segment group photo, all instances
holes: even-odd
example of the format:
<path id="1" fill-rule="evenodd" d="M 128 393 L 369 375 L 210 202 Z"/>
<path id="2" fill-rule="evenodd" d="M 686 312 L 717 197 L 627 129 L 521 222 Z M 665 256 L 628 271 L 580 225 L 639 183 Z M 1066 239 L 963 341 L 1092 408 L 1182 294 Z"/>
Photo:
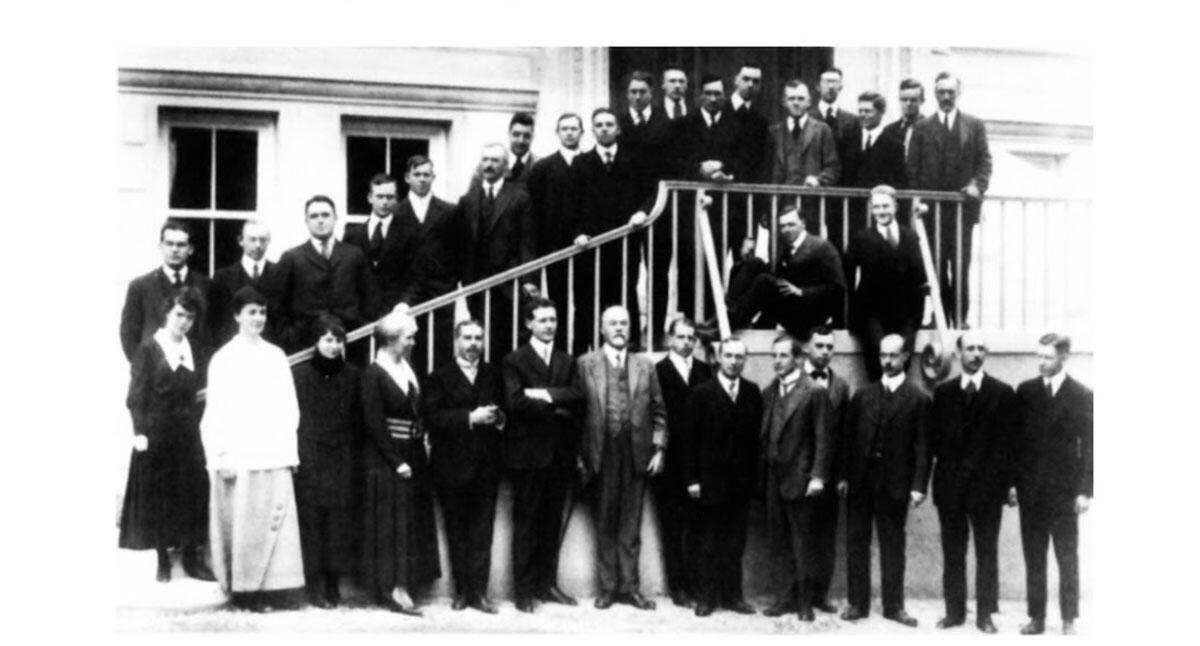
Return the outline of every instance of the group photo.
<path id="1" fill-rule="evenodd" d="M 101 354 L 113 521 L 118 632 L 650 633 L 1023 635 L 1097 633 L 1092 570 L 1093 467 L 1092 138 L 1089 53 L 1052 49 L 945 47 L 640 47 L 151 48 L 122 50 L 117 76 L 120 249 L 109 266 L 111 343 Z"/>

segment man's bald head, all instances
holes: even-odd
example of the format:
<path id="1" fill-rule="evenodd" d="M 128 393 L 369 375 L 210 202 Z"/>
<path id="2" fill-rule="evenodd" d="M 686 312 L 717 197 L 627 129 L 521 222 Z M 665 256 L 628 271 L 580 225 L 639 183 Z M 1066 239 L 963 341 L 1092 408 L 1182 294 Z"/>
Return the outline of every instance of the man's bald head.
<path id="1" fill-rule="evenodd" d="M 988 352 L 986 339 L 982 332 L 975 330 L 968 330 L 958 337 L 957 343 L 963 372 L 969 375 L 973 375 L 981 369 Z"/>

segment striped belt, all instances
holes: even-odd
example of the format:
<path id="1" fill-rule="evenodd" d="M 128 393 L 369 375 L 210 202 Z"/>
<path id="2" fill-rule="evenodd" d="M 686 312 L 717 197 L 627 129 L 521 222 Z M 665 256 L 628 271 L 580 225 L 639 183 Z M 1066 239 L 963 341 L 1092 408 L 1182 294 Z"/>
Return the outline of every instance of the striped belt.
<path id="1" fill-rule="evenodd" d="M 420 430 L 415 421 L 407 419 L 389 417 L 385 419 L 385 424 L 392 438 L 401 440 L 416 439 L 420 437 Z"/>

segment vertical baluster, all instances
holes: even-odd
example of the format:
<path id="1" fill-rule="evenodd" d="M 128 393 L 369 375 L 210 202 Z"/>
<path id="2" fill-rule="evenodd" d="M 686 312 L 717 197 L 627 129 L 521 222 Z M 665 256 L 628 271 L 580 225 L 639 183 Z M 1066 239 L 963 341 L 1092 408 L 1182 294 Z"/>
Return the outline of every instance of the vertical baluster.
<path id="1" fill-rule="evenodd" d="M 594 264 L 593 308 L 592 309 L 592 339 L 594 348 L 599 348 L 599 326 L 600 304 L 600 279 L 601 257 L 601 246 L 595 247 Z"/>
<path id="2" fill-rule="evenodd" d="M 214 274 L 216 269 L 215 264 L 215 246 L 216 242 L 215 225 L 215 219 L 209 219 L 208 260 L 208 274 L 210 277 Z"/>
<path id="3" fill-rule="evenodd" d="M 434 310 L 430 310 L 426 316 L 427 335 L 426 364 L 425 363 L 427 372 L 432 372 L 434 368 L 433 361 L 434 363 Z"/>
<path id="4" fill-rule="evenodd" d="M 934 203 L 935 208 L 934 245 L 933 251 L 935 270 L 935 276 L 930 279 L 936 281 L 938 285 L 942 284 L 940 278 L 943 272 L 942 265 L 943 260 L 941 256 L 942 245 L 941 244 L 941 220 L 942 212 L 940 200 Z M 943 299 L 947 296 L 943 294 Z"/>
<path id="5" fill-rule="evenodd" d="M 648 351 L 653 350 L 653 338 L 656 333 L 654 321 L 654 262 L 653 225 L 647 227 L 646 234 L 647 241 L 643 248 L 643 255 L 646 266 L 646 322 L 647 334 L 643 337 L 644 341 L 643 349 Z"/>
<path id="6" fill-rule="evenodd" d="M 724 191 L 721 195 L 721 213 L 722 245 L 717 247 L 718 259 L 721 263 L 722 273 L 728 273 L 727 263 L 725 261 L 725 250 L 729 248 L 728 230 L 729 226 L 729 193 Z M 716 279 L 720 280 L 721 276 Z"/>
<path id="7" fill-rule="evenodd" d="M 490 361 L 490 351 L 492 346 L 493 338 L 491 324 L 492 319 L 491 314 L 491 289 L 484 291 L 484 319 L 483 323 L 486 337 L 484 357 L 485 361 Z"/>
<path id="8" fill-rule="evenodd" d="M 779 195 L 774 193 L 771 197 L 771 215 L 769 236 L 770 246 L 769 244 L 770 265 L 773 272 L 777 270 L 778 254 L 778 243 Z"/>
<path id="9" fill-rule="evenodd" d="M 521 292 L 518 280 L 514 277 L 512 284 L 511 323 L 512 336 L 511 337 L 511 346 L 510 350 L 516 350 L 518 341 L 518 314 Z"/>
<path id="10" fill-rule="evenodd" d="M 849 242 L 849 230 L 850 220 L 848 204 L 850 199 L 849 196 L 842 196 L 842 243 L 843 247 L 841 251 L 844 255 L 848 248 Z"/>
<path id="11" fill-rule="evenodd" d="M 978 244 L 973 246 L 975 259 L 976 274 L 978 277 L 972 290 L 974 294 L 975 308 L 975 328 L 983 328 L 984 276 L 985 242 L 984 224 L 984 209 L 986 204 L 981 198 L 979 223 L 975 228 L 978 232 Z"/>
<path id="12" fill-rule="evenodd" d="M 1021 271 L 1021 278 L 1020 285 L 1022 286 L 1021 309 L 1021 327 L 1023 330 L 1028 328 L 1028 302 L 1027 289 L 1028 270 L 1027 266 L 1028 258 L 1028 205 L 1025 199 L 1020 199 L 1021 211 L 1020 243 L 1021 257 L 1020 265 Z"/>
<path id="13" fill-rule="evenodd" d="M 540 270 L 540 284 L 541 296 L 544 298 L 550 298 L 550 292 L 547 272 L 547 267 L 542 267 Z M 556 304 L 561 308 L 563 304 Z"/>
<path id="14" fill-rule="evenodd" d="M 676 273 L 674 282 L 668 280 L 668 298 L 672 290 L 676 294 L 675 305 L 676 310 L 681 313 L 686 311 L 686 304 L 679 302 L 679 293 L 678 286 L 685 278 L 682 274 L 683 270 L 679 262 L 678 249 L 678 192 L 672 188 L 671 197 L 671 233 L 670 237 L 671 249 L 671 255 L 669 262 L 674 264 Z"/>
<path id="15" fill-rule="evenodd" d="M 746 196 L 747 197 L 746 212 L 746 227 L 747 237 L 752 238 L 756 240 L 757 234 L 757 226 L 754 220 L 754 214 L 753 210 L 754 196 L 752 192 L 748 192 Z M 738 247 L 740 248 L 742 242 L 738 240 Z"/>
<path id="16" fill-rule="evenodd" d="M 827 240 L 828 240 L 828 234 L 826 216 L 826 201 L 823 197 L 819 197 L 819 235 Z M 843 254 L 845 250 L 843 247 Z"/>
<path id="17" fill-rule="evenodd" d="M 629 276 L 628 275 L 628 266 L 629 244 L 628 246 L 629 234 L 621 238 L 621 286 L 620 301 L 622 306 L 628 308 L 628 301 L 627 297 Z"/>
<path id="18" fill-rule="evenodd" d="M 954 268 L 956 298 L 955 299 L 956 327 L 960 329 L 963 327 L 963 318 L 964 314 L 962 301 L 964 292 L 963 285 L 966 278 L 963 274 L 963 245 L 964 241 L 963 210 L 964 205 L 961 201 L 956 204 L 956 227 L 955 270 Z"/>
<path id="19" fill-rule="evenodd" d="M 573 353 L 575 330 L 575 301 L 574 284 L 575 280 L 574 269 L 575 260 L 576 256 L 572 256 L 567 259 L 567 291 L 566 318 L 565 323 L 567 326 L 567 347 L 563 350 L 569 353 Z"/>
<path id="20" fill-rule="evenodd" d="M 695 321 L 704 321 L 704 277 L 705 265 L 699 225 L 699 218 L 708 216 L 708 212 L 701 207 L 704 196 L 704 191 L 697 191 L 695 201 L 692 244 L 694 249 L 693 259 L 694 279 L 693 304 Z"/>
<path id="21" fill-rule="evenodd" d="M 373 363 L 376 352 L 375 341 L 374 327 L 372 327 L 371 334 L 368 335 L 368 359 L 367 364 Z M 345 357 L 345 351 L 343 351 L 343 357 Z"/>

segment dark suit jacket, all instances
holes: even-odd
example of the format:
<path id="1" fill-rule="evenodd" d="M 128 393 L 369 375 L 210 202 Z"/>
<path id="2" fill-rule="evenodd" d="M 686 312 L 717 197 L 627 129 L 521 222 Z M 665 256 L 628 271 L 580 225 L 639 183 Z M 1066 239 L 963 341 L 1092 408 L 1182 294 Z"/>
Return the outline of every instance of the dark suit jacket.
<path id="1" fill-rule="evenodd" d="M 881 320 L 887 328 L 897 328 L 908 324 L 919 325 L 924 309 L 924 286 L 927 282 L 916 233 L 908 227 L 899 226 L 899 244 L 894 250 L 873 225 L 857 232 L 853 235 L 844 260 L 846 277 L 853 286 L 857 269 L 861 268 L 862 275 L 851 295 L 850 308 L 850 324 L 853 329 L 862 329 L 870 319 Z"/>
<path id="2" fill-rule="evenodd" d="M 349 332 L 371 321 L 378 311 L 378 297 L 368 260 L 358 247 L 340 242 L 335 243 L 329 259 L 325 259 L 314 247 L 310 239 L 283 253 L 279 265 L 284 277 L 284 294 L 283 301 L 287 316 L 289 330 L 284 336 L 285 345 L 290 351 L 309 346 L 312 321 L 321 314 L 328 313 L 337 316 Z"/>
<path id="3" fill-rule="evenodd" d="M 585 404 L 585 396 L 575 361 L 566 353 L 556 350 L 552 351 L 550 367 L 543 362 L 528 343 L 504 357 L 502 367 L 508 416 L 508 422 L 503 435 L 505 466 L 514 469 L 532 469 L 553 466 L 573 468 L 578 445 L 579 419 Z M 553 403 L 527 397 L 524 393 L 525 389 L 543 389 L 548 389 Z"/>
<path id="4" fill-rule="evenodd" d="M 907 158 L 907 174 L 911 188 L 956 192 L 971 184 L 975 185 L 982 194 L 987 190 L 992 170 L 992 161 L 988 146 L 985 128 L 981 120 L 960 111 L 953 125 L 954 133 L 948 133 L 936 113 L 921 120 L 915 124 Z"/>
<path id="5" fill-rule="evenodd" d="M 526 177 L 525 183 L 530 195 L 537 234 L 535 247 L 537 255 L 541 256 L 570 245 L 577 236 L 583 232 L 579 213 L 582 194 L 578 161 L 581 155 L 577 155 L 574 163 L 569 166 L 560 151 L 539 160 Z"/>
<path id="6" fill-rule="evenodd" d="M 763 405 L 761 428 L 762 454 L 765 459 L 765 468 L 774 471 L 778 485 L 778 494 L 785 500 L 796 500 L 804 497 L 810 477 L 828 481 L 835 452 L 827 419 L 829 402 L 826 389 L 815 386 L 811 380 L 799 379 L 787 396 L 782 398 L 783 414 L 777 418 L 774 409 L 779 398 L 780 380 L 776 377 L 762 393 Z"/>
<path id="7" fill-rule="evenodd" d="M 718 378 L 713 378 L 694 387 L 688 394 L 686 420 L 677 439 L 683 444 L 685 485 L 700 483 L 701 490 L 700 505 L 715 506 L 747 499 L 752 493 L 756 480 L 757 456 L 763 403 L 759 387 L 743 378 L 739 380 L 737 402 L 732 402 Z"/>
<path id="8" fill-rule="evenodd" d="M 374 249 L 369 238 L 368 223 L 353 223 L 347 225 L 342 242 L 358 247 L 368 259 L 379 298 L 379 314 L 388 312 L 401 301 L 413 306 L 419 302 L 418 287 L 413 270 L 418 251 L 423 241 L 423 234 L 420 223 L 412 214 L 410 206 L 404 215 L 398 212 L 391 215 L 392 221 L 379 249 Z"/>
<path id="9" fill-rule="evenodd" d="M 836 125 L 827 122 L 826 115 L 819 112 L 820 102 L 815 102 L 810 108 L 809 115 L 826 123 L 832 129 L 839 159 L 844 161 L 854 153 L 850 148 L 852 139 L 855 131 L 861 130 L 861 122 L 858 116 L 846 110 L 838 108 L 835 114 Z M 836 185 L 843 186 L 847 185 L 844 177 Z"/>
<path id="10" fill-rule="evenodd" d="M 504 409 L 504 391 L 500 371 L 489 364 L 480 361 L 474 385 L 469 381 L 455 360 L 440 367 L 427 377 L 422 388 L 421 413 L 431 446 L 430 463 L 435 483 L 445 486 L 461 486 L 477 479 L 495 479 L 499 477 L 501 454 L 501 430 L 493 426 L 470 427 L 469 418 L 470 412 L 479 406 L 496 405 Z"/>
<path id="11" fill-rule="evenodd" d="M 462 272 L 462 258 L 454 254 L 462 252 L 454 238 L 454 205 L 435 196 L 431 196 L 424 221 L 417 220 L 411 203 L 407 198 L 398 204 L 396 216 L 415 219 L 420 229 L 420 244 L 412 267 L 413 279 L 417 287 L 417 301 L 422 302 L 454 290 Z"/>
<path id="12" fill-rule="evenodd" d="M 216 271 L 212 278 L 208 300 L 210 327 L 214 334 L 215 347 L 220 347 L 230 340 L 237 332 L 232 303 L 233 295 L 241 288 L 250 285 L 262 293 L 268 303 L 267 325 L 262 338 L 277 344 L 287 326 L 284 303 L 285 276 L 277 263 L 266 261 L 256 284 L 246 272 L 240 260 Z"/>
<path id="13" fill-rule="evenodd" d="M 173 293 L 174 286 L 159 266 L 152 271 L 136 278 L 129 283 L 120 321 L 120 339 L 125 356 L 131 361 L 135 352 L 140 344 L 151 337 L 163 324 L 161 309 L 165 300 Z M 208 355 L 211 343 L 208 320 L 199 316 L 187 336 L 194 350 Z M 207 277 L 189 268 L 183 286 L 199 289 L 202 300 L 207 302 L 210 282 Z"/>
<path id="14" fill-rule="evenodd" d="M 846 282 L 841 260 L 838 253 L 830 243 L 821 237 L 808 233 L 794 254 L 788 249 L 782 249 L 775 275 L 802 289 L 804 294 L 796 299 L 806 320 L 823 320 L 835 315 L 842 306 L 846 287 Z"/>
<path id="15" fill-rule="evenodd" d="M 905 155 L 903 139 L 898 137 L 894 129 L 890 135 L 886 126 L 872 142 L 870 149 L 863 151 L 863 130 L 860 128 L 854 131 L 846 147 L 846 157 L 843 161 L 842 185 L 869 189 L 881 184 L 885 184 L 902 190 L 907 184 L 907 176 L 905 164 Z"/>
<path id="16" fill-rule="evenodd" d="M 738 121 L 739 133 L 737 148 L 741 175 L 736 177 L 736 181 L 743 182 L 760 183 L 766 181 L 770 165 L 766 163 L 768 147 L 768 137 L 769 121 L 754 107 L 732 112 Z"/>
<path id="17" fill-rule="evenodd" d="M 688 393 L 691 388 L 712 378 L 712 368 L 706 363 L 694 358 L 688 380 L 685 382 L 668 357 L 663 357 L 655 367 L 666 408 L 668 433 L 674 435 L 676 439 L 668 443 L 662 477 L 675 485 L 683 485 L 683 443 L 678 440 L 687 416 L 686 406 Z"/>
<path id="18" fill-rule="evenodd" d="M 931 420 L 931 445 L 935 461 L 933 479 L 933 502 L 938 506 L 957 509 L 974 508 L 984 505 L 1001 505 L 1006 498 L 1013 438 L 1013 422 L 1017 413 L 1015 393 L 1009 385 L 985 373 L 980 390 L 969 408 L 958 376 L 939 384 L 934 390 Z"/>
<path id="19" fill-rule="evenodd" d="M 531 202 L 523 184 L 506 180 L 495 198 L 491 214 L 485 213 L 486 192 L 482 186 L 474 187 L 461 197 L 456 208 L 457 227 L 463 261 L 462 282 L 467 284 L 489 277 L 525 263 L 535 258 L 536 235 Z M 500 294 L 512 297 L 511 290 L 497 290 Z"/>
<path id="20" fill-rule="evenodd" d="M 887 493 L 893 500 L 908 500 L 910 491 L 926 492 L 930 475 L 929 424 L 930 395 L 907 378 L 895 392 L 885 399 L 884 388 L 881 382 L 873 382 L 855 392 L 851 400 L 847 424 L 847 450 L 843 457 L 842 479 L 847 481 L 852 492 L 866 485 L 866 473 L 871 461 L 872 446 L 877 433 L 883 433 L 883 456 L 884 480 Z"/>
<path id="21" fill-rule="evenodd" d="M 618 114 L 618 124 L 620 128 L 618 139 L 619 148 L 626 147 L 643 161 L 645 171 L 650 174 L 650 181 L 656 181 L 669 173 L 668 146 L 670 142 L 670 132 L 671 120 L 664 111 L 661 104 L 651 104 L 650 109 L 650 117 L 641 125 L 636 125 L 629 113 L 628 106 Z"/>
<path id="22" fill-rule="evenodd" d="M 800 143 L 801 147 L 799 167 L 789 171 L 785 143 L 789 141 L 792 135 L 785 121 L 772 125 L 769 130 L 767 150 L 768 160 L 765 165 L 770 169 L 770 182 L 776 184 L 801 184 L 808 175 L 817 176 L 822 186 L 835 185 L 842 173 L 842 165 L 837 150 L 833 133 L 823 120 L 817 119 L 809 115 L 801 131 Z"/>
<path id="23" fill-rule="evenodd" d="M 841 469 L 844 462 L 844 457 L 847 450 L 847 435 L 845 426 L 848 413 L 851 391 L 848 382 L 830 369 L 827 390 L 828 406 L 826 416 L 826 422 L 833 449 L 833 458 L 830 463 L 829 482 L 836 482 L 842 478 Z M 812 384 L 816 384 L 807 373 L 803 373 L 800 380 Z"/>
<path id="24" fill-rule="evenodd" d="M 722 110 L 716 125 L 710 128 L 701 113 L 703 108 L 693 110 L 686 116 L 672 121 L 673 163 L 672 177 L 687 180 L 708 179 L 700 177 L 700 166 L 702 161 L 715 160 L 723 162 L 725 174 L 734 175 L 734 181 L 744 181 L 743 159 L 739 145 L 740 131 L 738 120 L 728 108 Z"/>
<path id="25" fill-rule="evenodd" d="M 618 144 L 611 170 L 607 170 L 599 153 L 594 149 L 577 157 L 575 163 L 578 167 L 581 192 L 579 225 L 583 233 L 595 235 L 626 224 L 632 214 L 640 210 L 648 211 L 653 202 L 653 184 L 642 162 L 633 151 Z"/>
<path id="26" fill-rule="evenodd" d="M 1068 375 L 1053 400 L 1046 395 L 1040 377 L 1021 382 L 1016 391 L 1018 407 L 1018 427 L 1015 445 L 1016 462 L 1015 479 L 1020 503 L 1036 501 L 1062 507 L 1064 512 L 1071 508 L 1076 495 L 1093 496 L 1093 391 Z"/>
<path id="27" fill-rule="evenodd" d="M 897 120 L 886 126 L 885 127 L 881 136 L 889 138 L 898 142 L 902 150 L 905 150 L 905 161 L 906 166 L 905 175 L 907 180 L 907 151 L 905 148 L 906 141 L 911 142 L 911 131 L 914 125 L 925 117 L 921 115 L 917 115 L 911 123 L 906 126 L 903 118 Z"/>
<path id="28" fill-rule="evenodd" d="M 626 362 L 629 391 L 628 395 L 631 439 L 633 473 L 638 476 L 644 473 L 657 446 L 665 448 L 668 444 L 666 408 L 653 363 L 647 358 L 626 350 Z M 587 398 L 583 420 L 581 453 L 589 474 L 594 475 L 600 472 L 606 433 L 606 414 L 607 388 L 606 365 L 609 361 L 601 348 L 584 355 L 578 359 L 578 370 Z"/>

